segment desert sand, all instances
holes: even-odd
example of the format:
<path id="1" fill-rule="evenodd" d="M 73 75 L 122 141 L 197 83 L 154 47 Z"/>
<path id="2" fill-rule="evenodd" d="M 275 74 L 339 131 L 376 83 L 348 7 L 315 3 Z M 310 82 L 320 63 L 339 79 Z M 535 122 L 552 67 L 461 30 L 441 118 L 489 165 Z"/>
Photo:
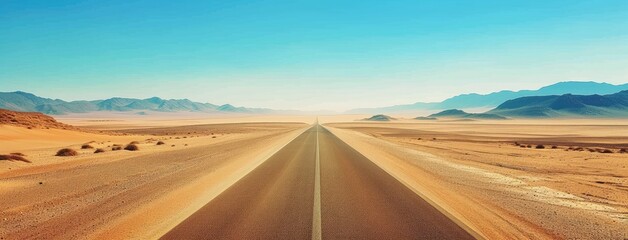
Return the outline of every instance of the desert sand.
<path id="1" fill-rule="evenodd" d="M 359 121 L 327 124 L 330 130 L 388 172 L 459 220 L 489 239 L 518 238 L 561 238 L 622 239 L 628 236 L 628 192 L 626 192 L 628 172 L 628 154 L 617 153 L 628 146 L 628 127 L 624 121 L 614 120 L 603 121 L 597 120 L 474 121 L 470 122 L 405 120 L 385 123 Z M 599 153 L 597 149 L 609 149 L 614 153 Z M 570 148 L 583 147 L 583 151 L 571 151 Z M 536 149 L 538 144 L 543 144 L 545 149 Z"/>
<path id="2" fill-rule="evenodd" d="M 283 148 L 291 143 L 299 145 L 300 153 L 307 155 L 313 146 L 312 139 L 296 143 L 292 141 L 312 127 L 316 120 L 315 116 L 254 116 L 248 115 L 208 116 L 155 116 L 133 117 L 100 113 L 92 117 L 71 115 L 57 118 L 61 122 L 79 127 L 31 125 L 0 125 L 0 154 L 21 153 L 29 162 L 0 160 L 0 236 L 6 239 L 40 238 L 151 239 L 162 236 L 200 210 L 281 150 L 289 157 L 291 150 Z M 498 239 L 512 238 L 525 239 L 561 238 L 622 239 L 628 237 L 628 181 L 628 154 L 619 153 L 621 148 L 628 148 L 628 125 L 621 120 L 549 120 L 457 121 L 452 120 L 422 121 L 408 119 L 386 122 L 361 121 L 365 115 L 319 116 L 329 136 L 323 137 L 322 192 L 341 189 L 337 181 L 329 178 L 336 162 L 356 166 L 362 161 L 333 138 L 332 134 L 389 174 L 452 221 L 477 238 Z M 60 148 L 70 148 L 78 151 L 78 156 L 60 157 L 54 155 Z M 116 145 L 123 147 L 135 140 L 140 151 L 112 150 Z M 330 217 L 330 204 L 323 204 L 324 220 Z M 284 158 L 275 157 L 275 164 L 283 164 Z M 327 152 L 343 152 L 344 157 Z M 100 147 L 104 153 L 93 153 Z M 323 196 L 323 203 L 331 201 Z"/>
<path id="3" fill-rule="evenodd" d="M 1 213 L 0 236 L 6 239 L 45 238 L 73 239 L 80 238 L 156 238 L 194 212 L 288 143 L 309 125 L 302 123 L 243 123 L 232 124 L 196 125 L 185 129 L 163 127 L 151 129 L 144 125 L 135 130 L 127 124 L 128 130 L 114 132 L 94 133 L 94 128 L 83 131 L 56 129 L 30 129 L 14 126 L 0 125 L 0 151 L 4 153 L 21 152 L 31 163 L 12 161 L 0 161 L 0 208 Z M 125 145 L 132 141 L 138 141 L 139 151 L 111 150 L 115 144 Z M 72 148 L 79 152 L 77 156 L 59 157 L 54 154 L 61 148 Z M 104 153 L 94 153 L 96 148 L 105 149 Z M 88 144 L 94 148 L 81 149 L 83 144 Z M 161 140 L 164 145 L 156 145 Z"/>

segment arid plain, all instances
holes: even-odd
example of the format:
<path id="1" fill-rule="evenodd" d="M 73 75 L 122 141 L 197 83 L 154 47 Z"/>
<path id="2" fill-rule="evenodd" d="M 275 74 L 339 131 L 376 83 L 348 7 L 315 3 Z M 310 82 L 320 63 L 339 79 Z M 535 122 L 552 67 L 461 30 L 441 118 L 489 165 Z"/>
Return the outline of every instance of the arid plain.
<path id="1" fill-rule="evenodd" d="M 165 236 L 172 230 L 195 228 L 181 225 L 215 205 L 231 199 L 225 194 L 235 194 L 244 181 L 255 181 L 270 194 L 285 182 L 300 181 L 298 177 L 320 174 L 320 211 L 311 216 L 312 206 L 316 209 L 316 197 L 305 196 L 302 205 L 308 207 L 304 233 L 316 236 L 316 219 L 322 219 L 322 236 L 360 236 L 329 230 L 344 223 L 377 223 L 371 216 L 394 219 L 394 213 L 373 214 L 386 207 L 368 201 L 380 201 L 383 197 L 367 186 L 353 185 L 352 190 L 328 181 L 336 169 L 349 168 L 341 171 L 347 183 L 365 178 L 354 173 L 360 161 L 376 166 L 396 181 L 396 187 L 429 204 L 429 208 L 445 217 L 432 224 L 451 224 L 472 237 L 494 239 L 516 238 L 525 239 L 555 238 L 620 239 L 628 238 L 628 154 L 620 152 L 628 147 L 628 124 L 618 120 L 572 120 L 436 121 L 402 120 L 386 122 L 365 122 L 360 115 L 319 116 L 284 116 L 229 115 L 208 117 L 203 115 L 140 117 L 104 115 L 72 115 L 57 117 L 58 121 L 78 127 L 67 129 L 43 125 L 29 127 L 6 124 L 0 126 L 0 154 L 21 153 L 27 161 L 0 161 L 0 236 L 5 239 L 50 238 L 144 239 Z M 338 206 L 330 206 L 345 199 L 325 200 L 342 191 L 360 191 L 364 197 L 347 199 L 370 209 L 356 211 L 354 215 L 329 217 Z M 311 157 L 311 165 L 300 167 L 298 158 L 281 169 L 296 169 L 296 176 L 273 175 L 263 170 L 282 163 L 281 154 Z M 363 158 L 335 166 L 327 156 L 356 154 Z M 316 185 L 313 178 L 295 187 L 316 196 Z M 54 156 L 61 147 L 77 150 L 77 156 Z M 272 201 L 284 201 L 276 196 L 262 196 L 259 201 L 270 201 L 260 209 L 273 208 Z M 134 141 L 138 151 L 111 150 L 117 146 L 123 147 Z M 387 226 L 382 222 L 381 229 L 404 230 L 399 226 Z M 433 236 L 463 236 L 435 231 Z M 314 161 L 320 161 L 320 170 L 314 167 Z M 336 147 L 343 142 L 351 149 Z M 256 221 L 242 217 L 242 223 Z M 370 165 L 362 168 L 372 172 Z M 286 213 L 276 212 L 274 218 Z M 94 153 L 99 148 L 105 152 Z"/>

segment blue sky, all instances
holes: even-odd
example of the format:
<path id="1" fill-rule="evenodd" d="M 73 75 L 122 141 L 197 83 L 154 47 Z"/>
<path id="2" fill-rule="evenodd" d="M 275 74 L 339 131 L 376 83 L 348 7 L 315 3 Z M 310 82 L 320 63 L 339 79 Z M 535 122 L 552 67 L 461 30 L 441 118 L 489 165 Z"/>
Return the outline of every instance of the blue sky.
<path id="1" fill-rule="evenodd" d="M 560 81 L 581 80 L 615 83 L 628 83 L 628 1 L 348 1 L 78 1 L 0 0 L 0 91 L 24 90 L 43 96 L 68 100 L 108 98 L 114 96 L 145 98 L 153 96 L 168 98 L 188 98 L 196 101 L 282 109 L 317 110 L 321 109 L 342 110 L 358 107 L 371 107 L 427 101 L 439 101 L 454 95 L 471 92 L 485 93 L 506 89 L 532 89 Z"/>

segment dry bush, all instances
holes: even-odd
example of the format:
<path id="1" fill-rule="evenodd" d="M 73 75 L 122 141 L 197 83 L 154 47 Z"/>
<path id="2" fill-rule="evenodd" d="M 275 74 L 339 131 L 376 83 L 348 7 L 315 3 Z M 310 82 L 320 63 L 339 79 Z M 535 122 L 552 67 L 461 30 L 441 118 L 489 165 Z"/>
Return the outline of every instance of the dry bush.
<path id="1" fill-rule="evenodd" d="M 122 150 L 122 146 L 118 145 L 115 145 L 112 147 L 112 151 L 117 151 Z"/>
<path id="2" fill-rule="evenodd" d="M 535 148 L 538 149 L 545 149 L 545 146 L 541 144 L 538 145 L 537 144 Z"/>
<path id="3" fill-rule="evenodd" d="M 609 149 L 597 149 L 597 152 L 602 153 L 613 153 L 613 151 Z"/>
<path id="4" fill-rule="evenodd" d="M 532 146 L 530 145 L 525 146 L 528 148 L 532 148 Z"/>
<path id="5" fill-rule="evenodd" d="M 81 147 L 81 149 L 93 149 L 94 147 L 88 144 L 83 144 Z"/>
<path id="6" fill-rule="evenodd" d="M 10 154 L 8 155 L 0 155 L 0 160 L 16 161 L 20 161 L 28 163 L 30 163 L 32 162 L 26 159 L 22 156 L 18 155 Z"/>
<path id="7" fill-rule="evenodd" d="M 101 153 L 105 152 L 105 150 L 101 148 L 97 148 L 99 149 L 96 149 L 94 153 Z"/>
<path id="8" fill-rule="evenodd" d="M 580 147 L 576 147 L 572 150 L 577 151 L 584 151 L 584 148 Z"/>
<path id="9" fill-rule="evenodd" d="M 590 149 L 586 149 L 590 152 L 595 152 L 598 150 L 594 149 L 588 148 Z"/>
<path id="10" fill-rule="evenodd" d="M 60 149 L 56 154 L 55 156 L 74 156 L 78 155 L 78 152 L 72 149 L 68 148 L 63 148 L 65 149 Z"/>
<path id="11" fill-rule="evenodd" d="M 556 145 L 552 145 L 551 148 L 553 149 L 557 149 L 558 147 Z"/>
<path id="12" fill-rule="evenodd" d="M 137 141 L 133 141 L 128 144 L 139 144 L 139 142 Z"/>
<path id="13" fill-rule="evenodd" d="M 524 145 L 519 145 L 520 148 L 526 148 L 526 146 Z"/>
<path id="14" fill-rule="evenodd" d="M 622 148 L 617 152 L 620 153 L 628 153 L 628 149 L 624 148 Z"/>
<path id="15" fill-rule="evenodd" d="M 133 151 L 138 151 L 139 149 L 139 147 L 135 144 L 128 144 L 124 149 L 124 150 Z"/>
<path id="16" fill-rule="evenodd" d="M 166 143 L 162 141 L 159 141 L 155 144 L 158 145 L 163 145 Z"/>

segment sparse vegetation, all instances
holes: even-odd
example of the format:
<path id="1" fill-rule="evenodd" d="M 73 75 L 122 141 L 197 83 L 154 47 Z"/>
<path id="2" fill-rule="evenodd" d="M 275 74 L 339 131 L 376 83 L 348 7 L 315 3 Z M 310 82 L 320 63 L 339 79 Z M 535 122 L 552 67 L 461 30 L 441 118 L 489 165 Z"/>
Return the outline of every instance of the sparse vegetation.
<path id="1" fill-rule="evenodd" d="M 541 144 L 538 145 L 537 144 L 535 148 L 538 149 L 545 149 L 545 146 Z"/>
<path id="2" fill-rule="evenodd" d="M 75 150 L 68 148 L 65 148 L 58 150 L 55 156 L 74 156 L 78 155 L 78 152 Z"/>
<path id="3" fill-rule="evenodd" d="M 0 160 L 15 161 L 20 161 L 28 163 L 31 163 L 31 161 L 27 160 L 27 159 L 20 155 L 8 154 L 10 155 L 0 155 Z"/>
<path id="4" fill-rule="evenodd" d="M 139 144 L 139 142 L 137 141 L 133 141 L 128 144 Z"/>
<path id="5" fill-rule="evenodd" d="M 115 145 L 112 147 L 112 151 L 117 151 L 122 150 L 122 146 L 118 145 Z"/>
<path id="6" fill-rule="evenodd" d="M 139 147 L 135 144 L 131 144 L 133 143 L 129 144 L 124 148 L 124 150 L 131 151 L 138 151 L 139 149 Z"/>
<path id="7" fill-rule="evenodd" d="M 163 145 L 166 143 L 162 141 L 159 141 L 155 144 L 158 145 Z"/>
<path id="8" fill-rule="evenodd" d="M 601 149 L 597 152 L 604 153 L 613 153 L 613 151 L 609 149 Z"/>
<path id="9" fill-rule="evenodd" d="M 81 147 L 81 149 L 93 149 L 94 147 L 88 144 L 83 144 Z"/>
<path id="10" fill-rule="evenodd" d="M 94 153 L 101 153 L 105 152 L 105 150 L 101 148 L 97 148 L 99 149 L 96 149 Z"/>
<path id="11" fill-rule="evenodd" d="M 620 153 L 628 153 L 628 149 L 624 148 L 622 148 L 617 152 Z"/>
<path id="12" fill-rule="evenodd" d="M 556 145 L 552 145 L 551 148 L 553 149 L 557 149 L 558 147 Z"/>

